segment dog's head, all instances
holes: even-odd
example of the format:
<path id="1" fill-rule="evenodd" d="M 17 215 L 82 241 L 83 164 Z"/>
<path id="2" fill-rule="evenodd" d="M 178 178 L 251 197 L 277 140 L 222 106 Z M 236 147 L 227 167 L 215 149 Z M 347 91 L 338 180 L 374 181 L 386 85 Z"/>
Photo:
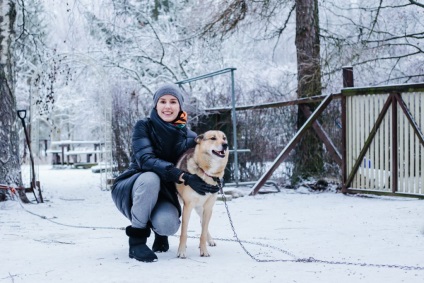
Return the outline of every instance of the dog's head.
<path id="1" fill-rule="evenodd" d="M 206 164 L 214 171 L 219 168 L 223 170 L 223 167 L 225 167 L 228 161 L 229 151 L 228 143 L 226 135 L 221 131 L 211 130 L 197 136 L 196 141 L 197 145 L 195 150 L 200 154 L 199 158 L 199 162 Z"/>
<path id="2" fill-rule="evenodd" d="M 203 149 L 202 152 L 208 152 L 213 155 L 219 158 L 228 158 L 228 143 L 226 135 L 221 131 L 211 130 L 199 135 L 198 135 L 196 139 L 196 143 Z"/>

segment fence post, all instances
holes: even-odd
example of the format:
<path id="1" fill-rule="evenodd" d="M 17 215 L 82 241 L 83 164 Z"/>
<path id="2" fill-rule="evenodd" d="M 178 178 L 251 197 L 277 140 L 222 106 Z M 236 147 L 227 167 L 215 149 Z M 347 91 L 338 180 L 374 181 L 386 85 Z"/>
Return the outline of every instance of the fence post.
<path id="1" fill-rule="evenodd" d="M 397 139 L 398 133 L 398 124 L 397 105 L 397 101 L 394 96 L 394 93 L 391 93 L 390 95 L 392 99 L 392 123 L 391 127 L 392 135 L 392 146 L 391 148 L 392 154 L 391 175 L 392 181 L 390 182 L 392 186 L 392 193 L 396 193 L 398 190 L 398 143 Z"/>
<path id="2" fill-rule="evenodd" d="M 347 67 L 343 67 L 343 86 L 344 88 L 349 87 L 354 87 L 354 86 L 353 67 L 349 67 L 351 66 Z"/>
<path id="3" fill-rule="evenodd" d="M 347 178 L 347 166 L 346 149 L 347 145 L 346 122 L 347 124 L 346 115 L 346 97 L 342 95 L 341 102 L 341 112 L 342 118 L 341 116 L 342 124 L 342 192 L 345 193 L 347 192 L 346 184 Z M 343 88 L 349 87 L 353 87 L 354 85 L 353 71 L 353 67 L 343 67 Z"/>

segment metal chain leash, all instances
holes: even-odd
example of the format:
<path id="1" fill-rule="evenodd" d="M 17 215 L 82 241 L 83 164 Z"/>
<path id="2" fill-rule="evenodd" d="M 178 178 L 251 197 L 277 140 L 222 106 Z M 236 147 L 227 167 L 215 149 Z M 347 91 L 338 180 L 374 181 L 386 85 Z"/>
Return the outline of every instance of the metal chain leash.
<path id="1" fill-rule="evenodd" d="M 28 213 L 55 224 L 67 227 L 76 228 L 80 228 L 96 230 L 98 229 L 107 230 L 125 230 L 125 227 L 117 228 L 119 227 L 106 227 L 90 226 L 74 225 L 66 224 L 58 222 L 46 217 L 47 216 L 40 215 L 31 211 L 30 211 L 26 208 L 25 208 L 20 199 L 16 194 L 17 193 L 13 193 L 12 196 L 14 200 L 17 199 L 17 201 L 22 209 Z"/>
<path id="2" fill-rule="evenodd" d="M 424 266 L 412 266 L 392 264 L 378 264 L 361 262 L 355 263 L 356 262 L 338 261 L 321 260 L 313 257 L 303 258 L 298 258 L 292 253 L 282 249 L 264 244 L 245 241 L 241 241 L 236 232 L 231 216 L 227 202 L 226 197 L 223 191 L 222 187 L 219 182 L 220 190 L 229 220 L 232 231 L 233 231 L 235 240 L 221 239 L 216 240 L 222 240 L 233 241 L 238 242 L 241 247 L 247 255 L 257 262 L 289 262 L 312 263 L 318 263 L 336 265 L 346 265 L 355 266 L 370 267 L 387 268 L 391 268 L 407 270 L 424 270 Z M 243 244 L 244 243 L 253 244 L 269 248 L 276 249 L 285 254 L 293 258 L 294 259 L 259 259 L 250 253 L 247 249 Z"/>
<path id="3" fill-rule="evenodd" d="M 264 260 L 258 259 L 250 253 L 244 245 L 243 242 L 246 243 L 258 245 L 258 244 L 263 247 L 267 247 L 275 249 L 277 249 L 281 252 L 293 258 L 297 257 L 293 254 L 285 250 L 278 248 L 269 246 L 265 244 L 254 243 L 254 242 L 241 241 L 236 232 L 232 218 L 230 213 L 225 194 L 223 193 L 221 188 L 221 192 L 224 204 L 229 220 L 230 225 L 233 232 L 233 236 L 236 240 L 232 240 L 238 242 L 241 247 L 245 252 L 248 255 L 254 260 L 258 262 L 265 262 L 269 261 L 270 262 L 274 260 Z M 291 260 L 286 260 L 289 261 L 293 261 Z"/>
<path id="4" fill-rule="evenodd" d="M 229 220 L 231 228 L 234 234 L 233 237 L 236 239 L 230 239 L 216 238 L 216 240 L 237 242 L 248 256 L 257 262 L 289 262 L 312 263 L 318 263 L 336 265 L 363 266 L 364 267 L 393 268 L 407 270 L 424 270 L 424 266 L 411 266 L 392 264 L 357 263 L 344 261 L 332 261 L 316 259 L 312 257 L 306 258 L 298 258 L 292 253 L 277 247 L 261 243 L 248 241 L 242 241 L 237 235 L 227 202 L 226 197 L 223 191 L 221 183 L 218 182 L 226 210 Z M 243 243 L 250 244 L 272 249 L 277 250 L 286 255 L 291 257 L 293 259 L 259 259 L 250 253 L 244 245 Z M 35 213 L 30 211 L 23 206 L 18 196 L 14 193 L 12 196 L 17 198 L 17 201 L 20 205 L 22 209 L 28 213 L 58 225 L 75 228 L 95 229 L 125 230 L 125 227 L 99 227 L 64 224 Z"/>

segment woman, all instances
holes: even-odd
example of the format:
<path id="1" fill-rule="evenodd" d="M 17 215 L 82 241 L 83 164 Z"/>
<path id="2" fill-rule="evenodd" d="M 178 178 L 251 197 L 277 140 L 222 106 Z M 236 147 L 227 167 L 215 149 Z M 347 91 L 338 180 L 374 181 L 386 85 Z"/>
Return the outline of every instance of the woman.
<path id="1" fill-rule="evenodd" d="M 166 84 L 158 89 L 153 98 L 154 105 L 149 118 L 138 121 L 134 127 L 132 138 L 132 155 L 129 168 L 116 178 L 112 190 L 112 197 L 118 209 L 131 221 L 131 225 L 126 228 L 126 233 L 129 238 L 129 257 L 145 262 L 152 262 L 157 260 L 156 252 L 165 252 L 169 249 L 168 236 L 176 233 L 180 226 L 181 207 L 178 200 L 175 184 L 183 182 L 201 194 L 218 192 L 219 188 L 205 183 L 202 179 L 195 175 L 184 172 L 174 166 L 179 158 L 186 150 L 195 146 L 196 134 L 186 127 L 187 115 L 182 109 L 183 105 L 183 96 L 179 88 L 173 84 Z M 146 245 L 147 239 L 153 229 L 156 238 L 151 249 Z"/>

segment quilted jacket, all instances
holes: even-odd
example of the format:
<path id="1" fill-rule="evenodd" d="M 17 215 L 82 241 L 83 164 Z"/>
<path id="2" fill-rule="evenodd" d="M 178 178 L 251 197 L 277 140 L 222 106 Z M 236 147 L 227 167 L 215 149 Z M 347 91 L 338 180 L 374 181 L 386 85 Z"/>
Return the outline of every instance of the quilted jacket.
<path id="1" fill-rule="evenodd" d="M 154 172 L 161 178 L 161 188 L 158 201 L 167 200 L 174 204 L 181 214 L 181 207 L 178 200 L 175 184 L 179 178 L 173 172 L 174 165 L 186 150 L 195 146 L 195 139 L 197 135 L 187 127 L 179 128 L 160 119 L 155 108 L 151 113 L 150 118 L 146 118 L 137 122 L 133 129 L 132 140 L 132 156 L 129 168 L 116 178 L 112 187 L 112 197 L 119 210 L 129 219 L 131 219 L 131 210 L 132 204 L 131 191 L 134 183 L 141 172 Z"/>

